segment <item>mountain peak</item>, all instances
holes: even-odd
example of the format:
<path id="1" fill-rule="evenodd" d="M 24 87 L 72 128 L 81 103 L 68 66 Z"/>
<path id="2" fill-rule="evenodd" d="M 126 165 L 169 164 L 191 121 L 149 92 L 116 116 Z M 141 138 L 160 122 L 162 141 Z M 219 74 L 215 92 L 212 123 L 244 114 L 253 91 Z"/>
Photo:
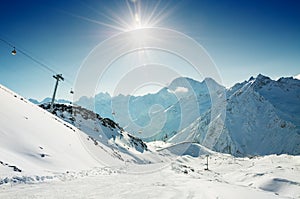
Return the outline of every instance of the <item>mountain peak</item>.
<path id="1" fill-rule="evenodd" d="M 170 84 L 169 87 L 173 85 L 179 86 L 177 85 L 183 86 L 183 85 L 188 83 L 189 85 L 191 82 L 195 82 L 197 81 L 191 78 L 185 77 L 177 77 L 179 78 L 175 78 Z"/>
<path id="2" fill-rule="evenodd" d="M 214 79 L 210 77 L 206 77 L 202 82 L 206 83 L 207 84 L 218 84 L 219 85 Z"/>
<path id="3" fill-rule="evenodd" d="M 263 82 L 271 80 L 270 77 L 260 74 L 259 74 L 255 77 L 251 76 L 248 80 L 248 82 L 252 82 L 250 81 L 255 82 Z"/>
<path id="4" fill-rule="evenodd" d="M 251 76 L 248 81 L 252 81 L 256 79 L 252 76 Z M 239 84 L 238 82 L 237 84 Z"/>
<path id="5" fill-rule="evenodd" d="M 269 77 L 261 74 L 258 74 L 257 78 L 256 76 L 256 80 L 271 80 Z"/>
<path id="6" fill-rule="evenodd" d="M 178 77 L 171 82 L 169 86 L 170 89 L 175 89 L 180 86 L 180 87 L 184 87 L 188 88 L 190 87 L 194 88 L 200 86 L 200 85 L 207 86 L 207 84 L 212 85 L 216 85 L 220 86 L 213 78 L 209 77 L 205 77 L 203 81 L 201 81 L 201 82 L 188 77 Z"/>
<path id="7" fill-rule="evenodd" d="M 255 78 L 251 77 L 248 81 L 249 82 L 252 84 L 255 89 L 259 89 L 268 84 L 273 80 L 268 77 L 261 74 L 260 74 Z"/>

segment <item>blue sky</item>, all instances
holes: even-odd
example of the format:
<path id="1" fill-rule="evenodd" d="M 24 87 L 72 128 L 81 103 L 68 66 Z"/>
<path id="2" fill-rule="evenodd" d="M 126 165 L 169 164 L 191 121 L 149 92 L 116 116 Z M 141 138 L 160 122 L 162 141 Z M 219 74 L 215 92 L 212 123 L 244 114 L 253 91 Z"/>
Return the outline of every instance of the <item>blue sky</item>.
<path id="1" fill-rule="evenodd" d="M 166 15 L 156 26 L 177 30 L 191 37 L 204 47 L 216 64 L 224 83 L 227 87 L 261 73 L 276 79 L 282 76 L 293 76 L 300 73 L 300 2 L 292 0 L 249 1 L 195 0 L 163 0 L 159 4 L 154 0 L 136 0 L 141 2 L 143 12 L 154 10 L 155 5 L 159 5 L 155 15 L 162 11 L 162 15 Z M 67 81 L 61 83 L 56 97 L 69 99 L 72 97 L 69 93 L 78 71 L 84 59 L 94 47 L 104 40 L 121 31 L 103 24 L 118 26 L 107 17 L 117 16 L 125 20 L 129 19 L 129 13 L 125 1 L 117 0 L 113 1 L 85 0 L 60 1 L 46 0 L 16 0 L 12 1 L 2 0 L 0 8 L 0 38 L 6 40 L 36 59 L 49 66 L 56 72 L 61 73 L 65 76 Z M 54 84 L 53 73 L 44 69 L 20 53 L 15 56 L 10 55 L 11 47 L 0 41 L 0 83 L 28 98 L 44 99 L 52 94 Z M 134 4 L 129 0 L 129 5 Z"/>

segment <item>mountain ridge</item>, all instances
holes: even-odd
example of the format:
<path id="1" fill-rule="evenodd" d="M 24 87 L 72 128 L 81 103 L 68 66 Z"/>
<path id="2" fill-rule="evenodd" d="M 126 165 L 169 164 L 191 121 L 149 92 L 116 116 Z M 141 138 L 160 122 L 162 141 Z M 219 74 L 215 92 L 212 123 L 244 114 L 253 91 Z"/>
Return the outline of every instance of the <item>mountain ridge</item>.
<path id="1" fill-rule="evenodd" d="M 215 145 L 210 147 L 217 151 L 229 153 L 236 155 L 248 155 L 278 153 L 286 153 L 299 154 L 299 145 L 292 144 L 293 149 L 289 146 L 287 151 L 271 149 L 266 149 L 259 151 L 251 150 L 244 147 L 245 143 L 249 142 L 242 139 L 236 135 L 244 133 L 247 138 L 252 130 L 254 136 L 256 131 L 275 136 L 273 139 L 278 140 L 275 135 L 281 135 L 284 140 L 288 140 L 282 132 L 288 133 L 293 132 L 291 137 L 298 141 L 300 121 L 299 114 L 300 116 L 300 91 L 299 80 L 291 77 L 283 77 L 277 80 L 273 80 L 266 76 L 260 74 L 255 77 L 251 77 L 243 82 L 237 83 L 228 89 L 220 85 L 211 78 L 207 78 L 200 82 L 190 78 L 182 77 L 173 80 L 168 87 L 163 88 L 156 93 L 150 94 L 143 96 L 128 96 L 120 95 L 112 98 L 108 93 L 100 93 L 94 98 L 89 98 L 83 97 L 82 100 L 75 103 L 95 111 L 101 115 L 115 120 L 128 131 L 145 141 L 163 140 L 176 141 L 176 143 L 186 141 L 196 141 L 202 145 L 204 139 L 210 138 L 209 145 Z M 223 112 L 224 121 L 218 117 L 218 111 Z M 273 134 L 270 132 L 271 126 L 276 127 Z M 182 136 L 189 128 L 190 135 Z M 204 133 L 210 129 L 213 136 Z M 211 110 L 213 103 L 216 106 L 214 111 Z M 213 125 L 213 123 L 219 123 L 219 125 Z M 222 131 L 217 133 L 213 131 Z M 262 121 L 258 121 L 259 117 Z M 289 130 L 285 130 L 288 126 Z M 194 140 L 190 137 L 194 136 Z M 279 122 L 279 127 L 276 122 Z M 216 141 L 219 139 L 223 141 Z"/>

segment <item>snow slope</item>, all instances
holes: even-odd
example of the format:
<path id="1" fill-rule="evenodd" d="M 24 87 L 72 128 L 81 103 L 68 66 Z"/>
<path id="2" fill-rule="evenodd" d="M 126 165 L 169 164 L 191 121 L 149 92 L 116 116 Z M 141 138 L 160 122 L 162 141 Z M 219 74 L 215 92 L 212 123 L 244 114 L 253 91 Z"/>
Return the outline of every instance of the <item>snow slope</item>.
<path id="1" fill-rule="evenodd" d="M 113 166 L 114 165 L 121 166 L 128 162 L 144 163 L 148 157 L 147 155 L 139 159 L 139 155 L 147 149 L 144 143 L 124 132 L 122 135 L 124 139 L 114 136 L 120 140 L 113 140 L 108 137 L 105 139 L 96 139 L 75 127 L 74 125 L 64 121 L 39 107 L 6 88 L 0 85 L 0 101 L 1 105 L 0 112 L 0 179 L 8 178 L 11 180 L 13 176 L 52 176 L 51 178 L 57 174 L 72 171 L 78 171 L 95 167 Z M 119 133 L 107 124 L 115 125 L 112 121 L 103 119 L 101 123 L 97 126 L 103 126 L 106 133 L 111 132 L 115 134 Z M 124 147 L 117 147 L 117 144 L 128 144 L 133 145 L 131 151 Z M 85 131 L 90 124 L 86 123 L 81 126 Z M 149 157 L 155 155 L 148 151 Z M 17 179 L 20 180 L 36 180 L 34 179 Z M 67 117 L 67 112 L 62 112 Z M 125 143 L 129 140 L 131 142 Z M 103 144 L 105 140 L 106 144 Z"/>
<path id="2" fill-rule="evenodd" d="M 13 165 L 20 169 L 23 172 L 46 173 L 50 171 L 64 172 L 71 169 L 77 170 L 96 166 L 98 163 L 85 149 L 81 142 L 80 136 L 84 136 L 79 130 L 70 126 L 56 117 L 29 102 L 25 99 L 2 86 L 0 86 L 0 101 L 1 105 L 0 114 L 0 138 L 0 161 L 4 163 L 0 165 L 1 174 L 13 172 L 13 168 L 7 168 L 7 165 Z"/>

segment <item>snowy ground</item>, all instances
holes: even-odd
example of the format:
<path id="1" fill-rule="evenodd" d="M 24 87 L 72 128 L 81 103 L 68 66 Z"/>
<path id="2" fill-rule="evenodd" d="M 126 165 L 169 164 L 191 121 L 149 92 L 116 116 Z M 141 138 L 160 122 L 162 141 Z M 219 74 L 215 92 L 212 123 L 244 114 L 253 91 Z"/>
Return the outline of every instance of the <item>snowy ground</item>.
<path id="1" fill-rule="evenodd" d="M 188 156 L 181 157 L 166 166 L 152 172 L 143 172 L 150 168 L 146 165 L 140 166 L 137 170 L 134 164 L 127 165 L 127 167 L 119 168 L 95 168 L 91 170 L 65 174 L 57 178 L 42 183 L 26 184 L 5 184 L 0 187 L 0 198 L 231 198 L 300 198 L 300 157 L 284 155 L 278 156 L 273 155 L 264 157 L 248 158 L 233 158 L 235 157 L 219 154 L 214 154 L 209 157 L 209 171 L 204 170 L 206 161 L 205 156 L 195 158 Z"/>

